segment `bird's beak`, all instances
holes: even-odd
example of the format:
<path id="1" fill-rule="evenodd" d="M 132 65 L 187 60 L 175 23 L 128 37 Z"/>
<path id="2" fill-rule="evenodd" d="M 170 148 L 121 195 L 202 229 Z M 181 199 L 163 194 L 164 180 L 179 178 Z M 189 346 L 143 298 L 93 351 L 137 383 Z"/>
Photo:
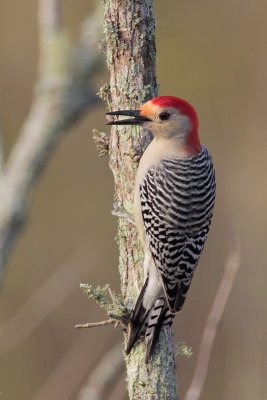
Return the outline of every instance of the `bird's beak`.
<path id="1" fill-rule="evenodd" d="M 124 110 L 120 111 L 114 111 L 106 113 L 106 115 L 117 116 L 124 116 L 133 117 L 131 118 L 130 118 L 114 121 L 107 122 L 106 126 L 107 125 L 142 125 L 146 122 L 151 121 L 149 118 L 145 117 L 140 114 L 140 110 Z"/>

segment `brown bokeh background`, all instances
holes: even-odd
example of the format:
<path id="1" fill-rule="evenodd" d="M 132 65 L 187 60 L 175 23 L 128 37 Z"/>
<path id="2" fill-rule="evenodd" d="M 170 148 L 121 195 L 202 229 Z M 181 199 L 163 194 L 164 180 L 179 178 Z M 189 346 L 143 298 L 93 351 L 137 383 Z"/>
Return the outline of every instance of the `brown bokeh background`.
<path id="1" fill-rule="evenodd" d="M 244 400 L 267 399 L 267 292 L 266 287 L 267 191 L 266 182 L 267 160 L 267 82 L 266 78 L 267 64 L 267 6 L 265 1 L 252 2 L 245 0 L 217 2 L 206 0 L 200 2 L 171 0 L 165 2 L 157 0 L 155 4 L 157 21 L 158 77 L 161 93 L 181 96 L 192 102 L 198 110 L 201 123 L 201 139 L 212 152 L 217 172 L 218 190 L 216 208 L 211 232 L 183 312 L 175 318 L 175 339 L 193 347 L 194 356 L 189 359 L 178 357 L 178 379 L 182 399 L 193 373 L 199 344 L 205 321 L 221 279 L 229 248 L 229 236 L 233 225 L 239 225 L 241 233 L 242 264 L 219 329 L 203 394 L 203 399 L 227 400 L 237 398 Z M 34 193 L 27 225 L 10 258 L 5 283 L 0 296 L 0 389 L 2 399 L 60 400 L 74 399 L 80 387 L 100 358 L 115 343 L 121 340 L 121 333 L 109 327 L 86 331 L 76 331 L 72 328 L 76 323 L 101 320 L 104 316 L 93 302 L 89 302 L 79 288 L 79 282 L 88 282 L 94 285 L 109 283 L 115 289 L 119 289 L 119 277 L 117 269 L 116 220 L 110 215 L 113 199 L 113 179 L 106 159 L 98 159 L 91 133 L 93 128 L 105 129 L 104 107 L 98 106 L 71 130 L 59 147 L 41 178 Z M 0 6 L 0 121 L 4 137 L 7 157 L 15 142 L 20 128 L 30 108 L 37 73 L 38 49 L 37 2 L 33 0 L 24 1 L 2 0 Z M 79 0 L 64 0 L 64 24 L 72 39 L 77 38 L 80 22 L 93 5 L 91 1 Z M 126 399 L 123 379 L 117 389 L 116 399 Z M 45 314 L 47 304 L 51 304 L 52 312 Z"/>

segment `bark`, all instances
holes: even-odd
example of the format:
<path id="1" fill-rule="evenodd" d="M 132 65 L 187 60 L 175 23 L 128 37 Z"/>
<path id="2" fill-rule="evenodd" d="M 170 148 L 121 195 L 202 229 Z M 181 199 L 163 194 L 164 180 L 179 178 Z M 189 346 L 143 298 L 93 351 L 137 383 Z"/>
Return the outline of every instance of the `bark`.
<path id="1" fill-rule="evenodd" d="M 155 32 L 155 22 L 152 7 L 153 0 L 103 0 L 104 12 L 104 27 L 107 65 L 110 75 L 110 84 L 101 90 L 111 110 L 128 109 L 137 109 L 143 103 L 157 94 Z M 149 365 L 145 365 L 145 351 L 143 343 L 138 344 L 126 358 L 127 376 L 129 395 L 130 399 L 140 399 L 145 400 L 160 399 L 177 400 L 175 353 L 173 334 L 172 329 L 163 329 L 153 358 Z M 141 132 L 138 127 L 112 127 L 109 146 L 110 166 L 114 174 L 115 188 L 115 210 L 124 210 L 129 213 L 133 213 L 133 198 L 135 177 L 139 158 L 151 138 L 148 132 Z M 135 227 L 124 218 L 119 218 L 119 223 L 117 239 L 119 248 L 119 269 L 121 281 L 121 289 L 124 302 L 128 308 L 133 308 L 136 299 L 142 285 L 143 276 L 143 254 Z"/>

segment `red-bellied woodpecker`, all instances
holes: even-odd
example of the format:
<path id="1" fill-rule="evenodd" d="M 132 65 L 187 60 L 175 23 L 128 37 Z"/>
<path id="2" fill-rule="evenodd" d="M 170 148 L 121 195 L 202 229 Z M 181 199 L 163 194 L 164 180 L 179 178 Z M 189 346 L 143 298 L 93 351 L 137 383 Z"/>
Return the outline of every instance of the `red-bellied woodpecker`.
<path id="1" fill-rule="evenodd" d="M 211 221 L 215 199 L 215 175 L 211 157 L 206 147 L 200 144 L 198 133 L 198 118 L 195 109 L 185 100 L 172 96 L 161 96 L 148 101 L 138 110 L 115 111 L 107 114 L 115 116 L 128 116 L 132 118 L 109 122 L 110 125 L 141 125 L 152 132 L 154 138 L 145 151 L 140 161 L 136 179 L 134 206 L 134 213 L 136 225 L 143 245 L 145 255 L 144 264 L 144 276 L 145 282 L 137 301 L 131 317 L 128 342 L 126 353 L 129 353 L 138 339 L 144 335 L 146 344 L 146 361 L 148 362 L 155 346 L 162 326 L 172 324 L 175 313 L 181 310 L 208 233 Z"/>

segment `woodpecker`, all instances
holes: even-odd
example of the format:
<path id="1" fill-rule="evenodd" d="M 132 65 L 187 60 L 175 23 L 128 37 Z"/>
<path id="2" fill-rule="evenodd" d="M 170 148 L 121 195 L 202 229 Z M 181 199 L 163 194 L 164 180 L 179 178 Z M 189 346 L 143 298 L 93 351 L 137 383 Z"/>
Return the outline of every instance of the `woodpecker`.
<path id="1" fill-rule="evenodd" d="M 197 113 L 191 104 L 185 100 L 174 96 L 159 96 L 148 101 L 137 110 L 112 111 L 106 114 L 113 116 L 126 116 L 130 118 L 108 122 L 109 125 L 140 125 L 152 132 L 154 138 L 146 149 L 141 158 L 137 172 L 134 199 L 134 218 L 144 250 L 144 283 L 131 316 L 126 354 L 129 354 L 136 342 L 144 336 L 146 347 L 146 363 L 150 360 L 162 326 L 171 326 L 176 312 L 179 312 L 182 308 L 208 234 L 213 212 L 216 188 L 215 173 L 211 157 L 206 147 L 200 144 L 198 130 L 199 125 Z"/>

